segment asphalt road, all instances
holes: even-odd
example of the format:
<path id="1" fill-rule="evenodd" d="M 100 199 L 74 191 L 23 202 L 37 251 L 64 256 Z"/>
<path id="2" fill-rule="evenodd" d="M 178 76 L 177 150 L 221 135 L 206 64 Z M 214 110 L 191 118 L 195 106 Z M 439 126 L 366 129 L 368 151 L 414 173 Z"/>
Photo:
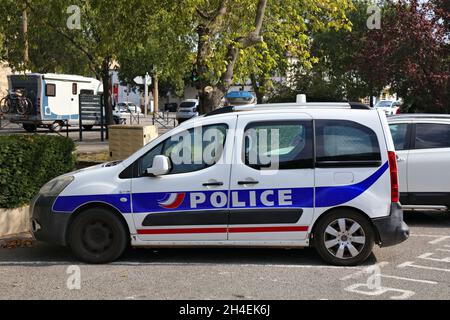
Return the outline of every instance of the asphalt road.
<path id="1" fill-rule="evenodd" d="M 130 249 L 122 259 L 114 264 L 94 266 L 78 264 L 71 256 L 70 251 L 64 248 L 40 244 L 31 248 L 11 249 L 0 249 L 0 299 L 284 299 L 450 299 L 450 213 L 420 213 L 407 213 L 405 219 L 411 228 L 412 235 L 408 241 L 398 246 L 381 249 L 376 247 L 373 254 L 364 266 L 343 268 L 330 266 L 323 263 L 313 249 L 290 250 L 275 249 Z M 80 270 L 80 282 L 76 277 Z"/>

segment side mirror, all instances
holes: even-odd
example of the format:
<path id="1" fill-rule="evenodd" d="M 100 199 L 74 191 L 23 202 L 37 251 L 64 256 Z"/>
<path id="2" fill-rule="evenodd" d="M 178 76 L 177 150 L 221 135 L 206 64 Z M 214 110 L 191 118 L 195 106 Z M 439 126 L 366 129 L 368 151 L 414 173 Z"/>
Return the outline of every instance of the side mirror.
<path id="1" fill-rule="evenodd" d="M 171 168 L 170 159 L 167 157 L 163 155 L 156 155 L 154 158 L 153 162 L 152 167 L 147 169 L 147 173 L 151 176 L 160 176 L 168 174 Z"/>

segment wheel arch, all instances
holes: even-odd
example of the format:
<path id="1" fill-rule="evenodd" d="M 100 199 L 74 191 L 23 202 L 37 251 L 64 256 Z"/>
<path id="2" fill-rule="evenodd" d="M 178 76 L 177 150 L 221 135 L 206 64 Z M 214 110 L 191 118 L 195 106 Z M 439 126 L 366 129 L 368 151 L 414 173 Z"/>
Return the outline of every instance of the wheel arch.
<path id="1" fill-rule="evenodd" d="M 66 227 L 65 242 L 68 243 L 69 236 L 71 231 L 71 227 L 74 220 L 80 215 L 84 212 L 89 209 L 98 208 L 102 208 L 107 210 L 117 217 L 118 217 L 125 229 L 128 235 L 129 240 L 130 239 L 131 233 L 129 226 L 127 222 L 121 213 L 114 207 L 108 204 L 100 202 L 91 202 L 81 206 L 74 211 L 71 215 Z"/>
<path id="2" fill-rule="evenodd" d="M 371 225 L 374 232 L 375 237 L 375 241 L 378 245 L 381 241 L 379 233 L 371 218 L 363 211 L 357 208 L 350 206 L 340 206 L 338 207 L 334 207 L 329 209 L 324 212 L 314 221 L 309 237 L 311 241 L 309 242 L 314 245 L 314 241 L 313 241 L 316 228 L 319 222 L 329 214 L 330 214 L 338 210 L 350 210 L 357 213 L 362 215 L 363 216 L 368 220 Z"/>

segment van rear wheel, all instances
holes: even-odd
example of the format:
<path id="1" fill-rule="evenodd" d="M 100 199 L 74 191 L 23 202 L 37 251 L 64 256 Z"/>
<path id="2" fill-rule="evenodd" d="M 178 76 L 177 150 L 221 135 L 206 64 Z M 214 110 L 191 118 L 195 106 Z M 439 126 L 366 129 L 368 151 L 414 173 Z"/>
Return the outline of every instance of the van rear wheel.
<path id="1" fill-rule="evenodd" d="M 314 244 L 318 252 L 322 259 L 331 264 L 341 266 L 348 266 L 357 265 L 365 261 L 371 253 L 374 245 L 374 230 L 370 222 L 366 217 L 359 213 L 348 209 L 339 209 L 326 215 L 319 221 L 314 233 Z"/>
<path id="2" fill-rule="evenodd" d="M 128 241 L 128 233 L 125 227 L 119 218 L 108 210 L 103 208 L 93 208 L 85 211 L 75 218 L 71 225 L 68 241 L 70 247 L 77 258 L 82 261 L 88 263 L 97 264 L 113 262 L 121 256 L 127 247 Z"/>
<path id="3" fill-rule="evenodd" d="M 27 124 L 26 123 L 22 124 L 22 125 L 24 129 L 25 130 L 30 133 L 32 133 L 36 132 L 37 128 L 37 126 L 33 124 Z"/>

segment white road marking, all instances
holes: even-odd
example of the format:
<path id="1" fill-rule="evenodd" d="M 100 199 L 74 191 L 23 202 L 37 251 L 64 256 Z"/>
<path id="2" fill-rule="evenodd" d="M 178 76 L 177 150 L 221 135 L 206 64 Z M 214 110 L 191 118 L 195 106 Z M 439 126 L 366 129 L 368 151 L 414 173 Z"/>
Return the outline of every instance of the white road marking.
<path id="1" fill-rule="evenodd" d="M 432 285 L 438 284 L 437 282 L 433 281 L 417 279 L 412 278 L 402 277 L 384 274 L 381 273 L 379 276 L 384 278 L 388 278 L 407 281 L 416 282 L 427 284 L 434 284 Z M 364 269 L 364 270 L 351 274 L 340 279 L 342 281 L 358 278 L 363 275 L 368 273 L 366 269 L 368 268 Z M 385 266 L 389 264 L 388 262 L 381 262 L 377 264 L 380 268 Z"/>
<path id="2" fill-rule="evenodd" d="M 358 283 L 345 288 L 344 290 L 348 292 L 356 293 L 369 296 L 377 296 L 390 292 L 396 292 L 401 294 L 396 296 L 391 296 L 390 299 L 397 300 L 402 300 L 407 299 L 413 296 L 416 293 L 413 291 L 400 289 L 385 287 L 381 287 L 374 289 L 372 289 L 368 288 L 367 284 Z M 368 291 L 359 289 L 361 288 L 365 288 L 369 289 Z"/>
<path id="3" fill-rule="evenodd" d="M 425 253 L 421 255 L 416 258 L 427 260 L 439 262 L 446 262 L 450 263 L 450 257 L 439 259 L 441 258 L 430 258 L 436 253 Z"/>
<path id="4" fill-rule="evenodd" d="M 350 279 L 354 279 L 359 277 L 365 274 L 370 273 L 368 272 L 367 267 L 362 270 L 352 274 L 346 276 L 340 279 L 341 281 L 345 281 Z M 385 266 L 390 263 L 387 262 L 380 262 L 370 267 L 376 266 L 380 267 L 380 268 Z M 369 266 L 368 268 L 370 268 Z"/>
<path id="5" fill-rule="evenodd" d="M 434 285 L 438 284 L 438 282 L 426 280 L 417 279 L 402 277 L 381 274 L 380 276 L 385 278 L 389 278 L 401 280 L 416 282 L 428 284 L 432 284 Z"/>
<path id="6" fill-rule="evenodd" d="M 439 243 L 447 240 L 450 239 L 450 236 L 446 235 L 438 235 L 420 234 L 412 234 L 409 236 L 416 237 L 421 237 L 438 238 L 434 240 L 427 242 L 430 244 L 437 244 Z"/>
<path id="7" fill-rule="evenodd" d="M 432 270 L 439 271 L 450 272 L 450 269 L 440 268 L 426 266 L 416 265 L 411 261 L 407 261 L 409 262 L 406 262 L 397 266 L 399 268 L 409 267 L 413 267 L 421 269 Z"/>

